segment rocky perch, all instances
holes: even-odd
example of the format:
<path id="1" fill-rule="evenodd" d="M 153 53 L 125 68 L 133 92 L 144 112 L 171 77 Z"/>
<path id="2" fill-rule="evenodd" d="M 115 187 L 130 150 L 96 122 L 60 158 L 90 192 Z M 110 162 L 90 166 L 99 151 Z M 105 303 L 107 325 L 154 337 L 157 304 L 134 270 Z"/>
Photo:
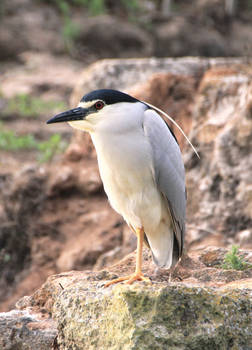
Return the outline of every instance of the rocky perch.
<path id="1" fill-rule="evenodd" d="M 148 252 L 144 251 L 144 270 L 151 278 L 151 283 L 136 283 L 132 285 L 121 284 L 104 288 L 105 281 L 133 270 L 135 261 L 135 253 L 131 254 L 108 270 L 97 272 L 83 272 L 73 271 L 49 277 L 46 283 L 31 296 L 23 298 L 17 302 L 17 310 L 0 314 L 0 349 L 40 350 L 49 349 L 112 349 L 116 350 L 123 349 L 195 349 L 203 350 L 224 349 L 252 349 L 252 268 L 241 271 L 223 270 L 221 266 L 226 250 L 222 248 L 210 248 L 202 253 L 184 257 L 172 273 L 172 282 L 168 282 L 169 272 L 161 269 L 157 271 Z M 243 257 L 248 261 L 252 261 L 251 252 L 242 251 Z"/>
<path id="2" fill-rule="evenodd" d="M 246 59 L 154 58 L 152 59 L 106 60 L 95 63 L 82 73 L 72 96 L 73 107 L 82 95 L 90 90 L 103 87 L 124 90 L 165 110 L 178 121 L 199 151 L 201 157 L 200 162 L 181 137 L 177 134 L 185 159 L 188 192 L 186 245 L 188 252 L 173 272 L 169 283 L 169 271 L 156 269 L 153 265 L 149 253 L 145 252 L 144 273 L 151 278 L 152 283 L 136 283 L 130 286 L 124 284 L 103 288 L 105 281 L 134 271 L 136 254 L 132 253 L 110 268 L 106 268 L 134 250 L 135 244 L 120 218 L 108 206 L 97 171 L 97 164 L 89 136 L 84 134 L 76 133 L 62 161 L 51 166 L 17 173 L 15 182 L 12 176 L 2 187 L 4 194 L 2 225 L 2 236 L 11 243 L 6 252 L 17 258 L 4 264 L 0 276 L 0 297 L 8 296 L 11 289 L 4 289 L 9 278 L 11 263 L 19 268 L 11 271 L 16 281 L 22 281 L 36 290 L 45 276 L 52 275 L 45 284 L 30 296 L 24 297 L 17 302 L 15 310 L 0 314 L 0 350 L 93 349 L 138 350 L 145 349 L 208 350 L 252 350 L 252 254 L 252 189 L 251 183 L 252 109 L 252 66 Z M 223 269 L 223 259 L 228 249 L 220 248 L 209 248 L 210 245 L 229 246 L 234 243 L 241 245 L 242 260 L 251 262 L 240 271 Z M 9 305 L 20 298 L 21 284 L 16 283 Z M 30 270 L 24 274 L 24 254 L 31 263 Z M 75 271 L 51 275 L 63 270 L 86 270 L 82 272 Z"/>

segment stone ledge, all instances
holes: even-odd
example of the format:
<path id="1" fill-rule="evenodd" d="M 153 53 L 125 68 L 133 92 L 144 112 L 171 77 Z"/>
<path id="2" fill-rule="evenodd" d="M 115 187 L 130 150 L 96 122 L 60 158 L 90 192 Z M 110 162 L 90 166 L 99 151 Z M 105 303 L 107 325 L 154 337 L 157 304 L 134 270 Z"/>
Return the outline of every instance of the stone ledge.
<path id="1" fill-rule="evenodd" d="M 12 350 L 16 349 L 25 350 L 47 350 L 52 349 L 57 333 L 56 323 L 48 314 L 40 312 L 36 312 L 30 308 L 23 310 L 14 310 L 4 313 L 0 313 L 0 350 Z"/>
<path id="2" fill-rule="evenodd" d="M 186 255 L 173 271 L 172 278 L 173 282 L 169 283 L 169 271 L 162 269 L 157 271 L 151 259 L 151 254 L 145 249 L 143 269 L 151 279 L 151 283 L 136 283 L 132 285 L 121 284 L 104 288 L 105 281 L 133 271 L 135 263 L 135 253 L 130 254 L 117 264 L 106 270 L 94 272 L 90 271 L 72 271 L 51 276 L 34 294 L 20 299 L 16 305 L 18 309 L 7 313 L 0 314 L 1 350 L 9 350 L 18 345 L 20 350 L 43 350 L 47 349 L 74 350 L 96 349 L 107 350 L 183 349 L 206 350 L 218 349 L 241 350 L 250 350 L 252 345 L 251 325 L 252 321 L 252 269 L 241 271 L 220 269 L 226 249 L 212 247 L 202 252 Z M 251 261 L 251 251 L 242 251 L 246 260 Z"/>
<path id="3" fill-rule="evenodd" d="M 103 289 L 99 282 L 91 282 L 87 285 L 81 282 L 69 287 L 61 293 L 54 305 L 54 316 L 57 321 L 59 333 L 58 342 L 60 349 L 109 349 L 113 350 L 124 349 L 197 349 L 201 350 L 224 349 L 248 349 L 252 346 L 251 325 L 251 290 L 235 290 L 230 288 L 225 292 L 210 288 L 205 288 L 178 283 L 167 285 L 167 283 L 155 283 L 151 285 L 137 283 L 131 286 L 123 285 L 117 285 L 110 289 Z"/>

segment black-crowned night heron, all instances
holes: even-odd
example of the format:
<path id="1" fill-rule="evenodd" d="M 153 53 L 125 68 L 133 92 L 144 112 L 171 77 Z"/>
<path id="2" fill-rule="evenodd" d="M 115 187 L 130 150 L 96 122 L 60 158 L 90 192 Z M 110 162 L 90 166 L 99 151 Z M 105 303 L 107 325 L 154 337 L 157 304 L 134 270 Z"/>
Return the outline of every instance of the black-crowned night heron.
<path id="1" fill-rule="evenodd" d="M 112 207 L 123 216 L 127 223 L 137 236 L 137 252 L 135 273 L 129 276 L 120 277 L 107 283 L 106 286 L 122 281 L 130 284 L 137 280 L 148 280 L 142 273 L 142 255 L 143 241 L 151 250 L 154 261 L 159 267 L 168 268 L 173 267 L 182 255 L 185 229 L 186 196 L 184 167 L 178 143 L 172 131 L 155 110 L 156 108 L 129 95 L 115 90 L 104 89 L 91 92 L 82 98 L 77 108 L 58 114 L 46 122 L 49 124 L 59 122 L 67 122 L 74 128 L 89 132 L 97 153 L 99 169 L 104 188 Z"/>

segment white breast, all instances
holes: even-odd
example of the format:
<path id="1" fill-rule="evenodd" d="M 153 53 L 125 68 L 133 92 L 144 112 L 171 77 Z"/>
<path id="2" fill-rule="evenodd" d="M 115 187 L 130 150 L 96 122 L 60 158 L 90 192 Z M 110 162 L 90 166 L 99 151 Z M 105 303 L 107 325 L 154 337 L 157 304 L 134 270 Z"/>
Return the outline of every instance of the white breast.
<path id="1" fill-rule="evenodd" d="M 138 128 L 125 134 L 117 133 L 96 133 L 91 135 L 97 152 L 100 173 L 106 193 L 113 208 L 122 215 L 127 222 L 132 226 L 136 228 L 143 226 L 154 226 L 158 225 L 161 215 L 161 195 L 157 189 L 153 178 L 152 157 L 150 145 L 142 130 Z"/>

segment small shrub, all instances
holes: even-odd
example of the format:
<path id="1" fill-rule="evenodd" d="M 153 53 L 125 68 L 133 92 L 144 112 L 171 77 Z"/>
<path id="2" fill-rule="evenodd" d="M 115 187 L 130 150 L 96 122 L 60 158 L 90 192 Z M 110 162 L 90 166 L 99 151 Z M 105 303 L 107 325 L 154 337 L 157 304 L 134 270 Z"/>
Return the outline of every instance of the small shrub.
<path id="1" fill-rule="evenodd" d="M 32 149 L 36 148 L 37 144 L 37 143 L 32 135 L 26 135 L 18 136 L 11 130 L 6 130 L 1 127 L 0 128 L 0 149 L 7 151 L 15 151 L 23 149 Z"/>
<path id="2" fill-rule="evenodd" d="M 93 15 L 98 15 L 102 14 L 106 12 L 105 5 L 105 0 L 74 0 L 73 2 L 74 4 L 87 7 L 90 14 Z"/>
<path id="3" fill-rule="evenodd" d="M 74 9 L 78 8 L 79 11 L 85 11 L 89 14 L 93 16 L 101 15 L 107 12 L 111 13 L 111 7 L 109 2 L 105 0 L 36 0 L 39 2 L 46 2 L 51 5 L 58 9 L 59 12 L 62 17 L 62 35 L 64 42 L 66 51 L 70 52 L 74 50 L 75 42 L 79 35 L 80 31 L 78 24 L 74 22 L 72 18 L 72 14 Z M 140 0 L 117 0 L 116 2 L 119 6 L 123 9 L 129 20 L 134 22 L 138 22 L 139 17 L 139 13 L 144 10 L 145 6 L 142 6 Z"/>
<path id="4" fill-rule="evenodd" d="M 39 98 L 31 96 L 27 94 L 18 94 L 9 100 L 7 105 L 2 114 L 5 115 L 16 114 L 20 116 L 29 118 L 33 117 L 37 117 L 40 115 L 45 114 L 52 110 L 59 109 L 65 109 L 66 105 L 62 102 L 56 101 L 45 101 Z"/>
<path id="5" fill-rule="evenodd" d="M 57 134 L 52 135 L 47 141 L 38 141 L 30 134 L 18 136 L 11 130 L 5 130 L 0 124 L 0 149 L 7 151 L 30 150 L 38 150 L 38 162 L 46 162 L 51 160 L 55 154 L 58 154 L 64 151 L 67 146 L 67 143 L 61 139 L 61 135 Z"/>
<path id="6" fill-rule="evenodd" d="M 49 140 L 42 142 L 38 143 L 37 147 L 40 152 L 39 157 L 39 162 L 47 162 L 51 160 L 55 154 L 57 154 L 61 153 L 65 150 L 67 146 L 67 142 L 62 141 L 61 137 L 59 134 L 55 134 L 51 136 Z"/>
<path id="7" fill-rule="evenodd" d="M 245 261 L 244 258 L 239 256 L 239 250 L 237 246 L 232 246 L 231 251 L 226 254 L 224 258 L 224 263 L 222 264 L 222 268 L 225 269 L 243 270 L 252 267 L 252 263 L 251 265 L 250 263 Z"/>

